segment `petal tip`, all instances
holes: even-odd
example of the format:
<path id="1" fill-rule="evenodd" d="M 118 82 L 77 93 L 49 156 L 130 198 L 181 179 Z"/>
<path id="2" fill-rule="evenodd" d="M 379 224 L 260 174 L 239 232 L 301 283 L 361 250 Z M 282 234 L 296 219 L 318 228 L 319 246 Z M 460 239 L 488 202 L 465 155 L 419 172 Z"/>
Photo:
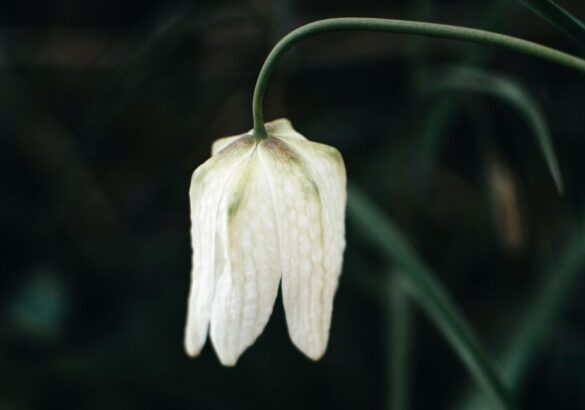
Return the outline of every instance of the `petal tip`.
<path id="1" fill-rule="evenodd" d="M 309 354 L 310 353 L 305 353 L 306 357 L 314 361 L 318 361 L 323 358 L 324 355 L 326 351 L 326 349 L 324 349 L 317 352 L 313 352 Z"/>
<path id="2" fill-rule="evenodd" d="M 308 358 L 313 361 L 318 361 L 323 357 L 326 352 L 326 350 L 327 346 L 320 347 L 312 346 L 308 346 L 302 347 L 295 343 L 295 346 Z"/>
<path id="3" fill-rule="evenodd" d="M 292 341 L 296 348 L 308 358 L 314 361 L 318 361 L 323 357 L 326 352 L 328 343 L 328 337 L 325 337 L 318 341 L 308 341 L 306 337 L 299 337 L 299 335 L 293 335 L 290 331 L 289 327 L 289 335 Z"/>
<path id="4" fill-rule="evenodd" d="M 238 359 L 224 359 L 220 356 L 219 358 L 221 363 L 224 367 L 235 367 L 236 364 Z"/>
<path id="5" fill-rule="evenodd" d="M 216 352 L 216 354 L 221 364 L 225 367 L 234 367 L 238 361 L 241 354 L 232 354 L 221 349 L 218 349 L 214 344 L 214 348 Z"/>
<path id="6" fill-rule="evenodd" d="M 198 341 L 193 338 L 190 338 L 187 332 L 187 336 L 185 337 L 184 344 L 185 351 L 187 355 L 191 358 L 194 358 L 200 355 L 202 349 L 205 341 L 201 342 Z"/>
<path id="7" fill-rule="evenodd" d="M 188 357 L 193 358 L 198 357 L 201 351 L 201 349 L 197 349 L 192 346 L 188 344 L 186 344 L 185 347 L 185 351 Z"/>

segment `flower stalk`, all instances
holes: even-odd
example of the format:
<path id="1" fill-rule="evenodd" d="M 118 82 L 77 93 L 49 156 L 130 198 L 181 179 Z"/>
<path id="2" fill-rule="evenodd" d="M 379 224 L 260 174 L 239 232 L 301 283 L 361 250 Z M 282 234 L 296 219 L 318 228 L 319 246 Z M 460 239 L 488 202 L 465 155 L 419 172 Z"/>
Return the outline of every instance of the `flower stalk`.
<path id="1" fill-rule="evenodd" d="M 365 31 L 410 34 L 457 40 L 501 47 L 572 68 L 585 74 L 585 60 L 549 47 L 515 37 L 483 30 L 457 26 L 424 22 L 388 19 L 372 18 L 349 17 L 319 20 L 302 26 L 292 31 L 277 43 L 266 59 L 259 74 L 254 91 L 253 102 L 254 136 L 258 139 L 264 139 L 267 134 L 264 124 L 263 111 L 263 101 L 269 79 L 278 62 L 287 50 L 304 39 L 322 33 L 340 31 Z"/>

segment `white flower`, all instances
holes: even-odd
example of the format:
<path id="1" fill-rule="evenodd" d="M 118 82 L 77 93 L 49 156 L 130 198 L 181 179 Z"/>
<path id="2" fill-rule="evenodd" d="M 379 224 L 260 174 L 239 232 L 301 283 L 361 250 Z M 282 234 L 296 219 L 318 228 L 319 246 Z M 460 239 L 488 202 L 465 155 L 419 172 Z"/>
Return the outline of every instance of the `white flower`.
<path id="1" fill-rule="evenodd" d="M 218 140 L 212 146 L 212 157 L 194 171 L 190 189 L 193 259 L 192 276 L 185 336 L 185 347 L 190 356 L 197 356 L 204 345 L 209 327 L 213 346 L 223 365 L 232 366 L 263 330 L 272 312 L 281 278 L 284 304 L 289 334 L 294 344 L 309 358 L 316 360 L 322 356 L 327 346 L 334 294 L 341 270 L 345 242 L 344 223 L 346 199 L 346 179 L 344 163 L 339 152 L 331 147 L 310 141 L 295 131 L 288 120 L 282 119 L 266 124 L 268 138 L 257 142 L 251 132 Z"/>

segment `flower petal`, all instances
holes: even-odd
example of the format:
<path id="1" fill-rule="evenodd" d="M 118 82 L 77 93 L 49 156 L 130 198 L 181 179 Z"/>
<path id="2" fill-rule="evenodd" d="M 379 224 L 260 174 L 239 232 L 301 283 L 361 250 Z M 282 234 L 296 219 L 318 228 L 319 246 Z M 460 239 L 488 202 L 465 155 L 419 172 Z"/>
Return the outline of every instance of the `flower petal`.
<path id="1" fill-rule="evenodd" d="M 327 346 L 334 295 L 341 270 L 343 252 L 345 245 L 344 220 L 346 197 L 346 182 L 345 169 L 340 154 L 333 148 L 296 138 L 300 145 L 294 144 L 291 139 L 268 138 L 259 145 L 258 152 L 259 158 L 264 162 L 270 182 L 276 207 L 281 252 L 283 297 L 289 333 L 294 344 L 310 358 L 316 360 L 322 356 Z"/>
<path id="2" fill-rule="evenodd" d="M 263 330 L 271 314 L 277 294 L 280 277 L 280 256 L 275 223 L 276 218 L 269 185 L 257 155 L 252 155 L 239 175 L 234 179 L 230 195 L 223 198 L 220 207 L 222 217 L 218 222 L 220 231 L 219 236 L 223 258 L 222 270 L 218 279 L 213 304 L 211 323 L 211 338 L 215 349 L 222 363 L 229 366 L 234 365 L 243 351 L 251 345 Z"/>
<path id="3" fill-rule="evenodd" d="M 281 118 L 267 123 L 265 125 L 267 131 L 270 136 L 280 138 L 288 138 L 300 140 L 307 140 L 304 136 L 297 132 L 292 126 L 291 121 L 285 118 Z"/>
<path id="4" fill-rule="evenodd" d="M 230 180 L 253 151 L 255 143 L 252 137 L 243 137 L 236 143 L 211 158 L 197 168 L 193 174 L 190 188 L 192 255 L 192 264 L 191 285 L 188 306 L 188 310 L 185 334 L 185 346 L 187 353 L 191 356 L 198 355 L 206 339 L 215 285 L 216 257 L 216 248 L 215 243 L 217 214 L 220 201 L 225 190 Z"/>
<path id="5" fill-rule="evenodd" d="M 220 138 L 214 141 L 212 145 L 211 155 L 213 156 L 215 155 L 225 148 L 238 139 L 242 137 L 242 135 L 238 135 L 236 136 L 232 136 L 228 137 Z"/>

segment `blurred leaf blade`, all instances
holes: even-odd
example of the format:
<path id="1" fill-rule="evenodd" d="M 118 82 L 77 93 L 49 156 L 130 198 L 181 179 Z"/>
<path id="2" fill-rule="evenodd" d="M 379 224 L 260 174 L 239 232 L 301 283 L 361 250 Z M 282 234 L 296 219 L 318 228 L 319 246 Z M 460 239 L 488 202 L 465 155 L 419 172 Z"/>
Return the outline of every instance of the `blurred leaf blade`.
<path id="1" fill-rule="evenodd" d="M 551 24 L 564 33 L 568 37 L 585 49 L 585 24 L 568 11 L 553 1 L 551 0 L 519 0 L 535 13 L 546 20 Z"/>
<path id="2" fill-rule="evenodd" d="M 518 325 L 509 345 L 502 354 L 500 360 L 500 366 L 505 383 L 515 392 L 525 379 L 531 365 L 555 330 L 555 323 L 561 315 L 564 308 L 572 300 L 571 293 L 576 291 L 574 284 L 581 276 L 585 267 L 585 227 L 582 226 L 580 230 L 569 243 L 562 247 L 562 253 L 557 262 L 545 272 L 540 285 L 531 299 L 527 303 Z M 462 410 L 479 410 L 488 408 L 477 394 L 477 390 L 473 389 L 474 393 L 468 393 L 462 400 L 458 408 Z"/>
<path id="3" fill-rule="evenodd" d="M 461 108 L 457 99 L 450 95 L 435 103 L 420 131 L 421 137 L 419 156 L 420 178 L 423 183 L 421 187 L 424 195 L 428 195 L 427 188 L 425 184 L 435 164 L 442 140 L 458 115 Z M 498 31 L 505 30 L 517 11 L 515 7 L 511 9 L 509 0 L 498 0 L 485 5 L 489 6 L 481 15 L 475 26 L 481 28 Z M 472 65 L 476 67 L 484 65 L 493 58 L 494 50 L 490 48 L 482 48 L 478 49 L 464 49 L 459 59 L 460 64 Z M 424 89 L 425 84 L 419 84 L 418 88 Z"/>
<path id="4" fill-rule="evenodd" d="M 440 70 L 438 73 L 428 76 L 434 80 L 429 82 L 432 91 L 449 90 L 484 93 L 494 97 L 512 106 L 521 113 L 532 130 L 538 145 L 544 157 L 547 166 L 559 193 L 564 194 L 564 184 L 558 160 L 552 140 L 551 134 L 543 113 L 534 98 L 522 87 L 517 82 L 505 77 L 483 70 L 465 67 L 454 67 Z"/>
<path id="5" fill-rule="evenodd" d="M 406 238 L 371 200 L 358 188 L 350 183 L 348 189 L 348 215 L 365 241 L 369 243 L 386 257 L 392 263 L 396 263 L 409 280 L 409 286 L 417 300 L 449 343 L 471 374 L 498 408 L 511 409 L 512 405 L 508 393 L 483 348 L 465 319 L 450 297 L 447 291 L 434 273 L 415 252 Z"/>
<path id="6" fill-rule="evenodd" d="M 405 288 L 404 273 L 391 271 L 389 275 L 387 294 L 391 301 L 387 305 L 387 313 L 389 320 L 390 338 L 388 372 L 390 384 L 389 389 L 390 393 L 388 408 L 394 410 L 408 410 L 410 406 L 410 383 L 412 368 L 412 360 L 414 338 L 413 319 L 413 307 Z"/>

